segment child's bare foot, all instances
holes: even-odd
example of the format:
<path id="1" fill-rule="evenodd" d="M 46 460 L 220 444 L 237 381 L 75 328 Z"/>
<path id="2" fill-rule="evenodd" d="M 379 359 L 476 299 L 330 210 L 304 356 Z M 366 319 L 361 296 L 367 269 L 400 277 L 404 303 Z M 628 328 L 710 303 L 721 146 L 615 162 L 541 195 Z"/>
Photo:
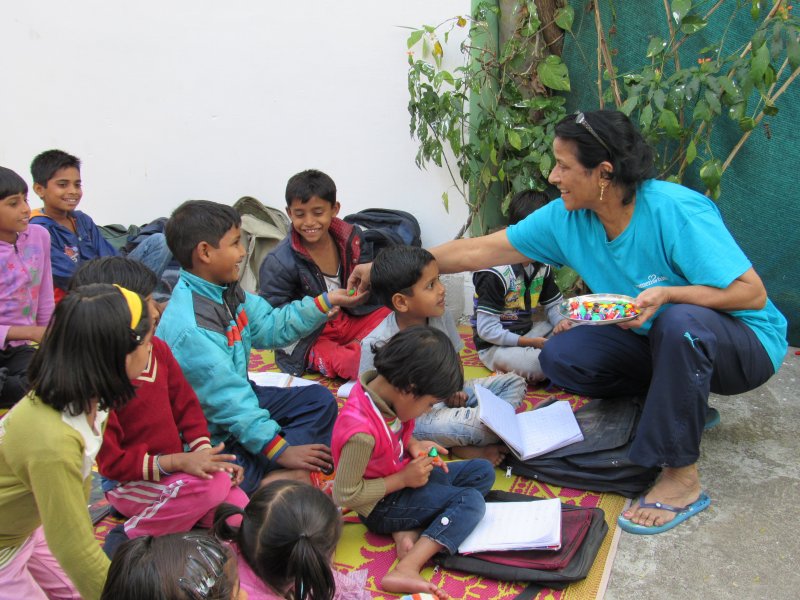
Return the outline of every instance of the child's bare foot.
<path id="1" fill-rule="evenodd" d="M 658 480 L 645 497 L 645 502 L 650 503 L 659 502 L 677 507 L 683 507 L 697 501 L 702 491 L 696 464 L 678 468 L 668 467 L 664 468 Z M 637 501 L 622 515 L 627 519 L 635 523 L 646 526 L 660 526 L 672 520 L 675 516 L 675 512 L 653 508 L 641 508 Z"/>
<path id="2" fill-rule="evenodd" d="M 311 484 L 310 472 L 304 469 L 278 469 L 273 471 L 261 480 L 260 487 L 262 487 L 274 481 L 286 479 L 299 481 Z"/>
<path id="3" fill-rule="evenodd" d="M 420 593 L 427 593 L 432 594 L 441 600 L 445 600 L 449 597 L 445 592 L 432 583 L 426 580 L 417 572 L 412 569 L 406 570 L 399 566 L 386 574 L 381 581 L 381 588 L 386 591 L 391 592 L 407 594 Z"/>
<path id="4" fill-rule="evenodd" d="M 452 454 L 458 458 L 467 459 L 482 458 L 487 460 L 492 463 L 495 467 L 502 463 L 506 456 L 509 450 L 505 444 L 499 443 L 485 446 L 469 446 L 455 447 L 451 448 Z"/>
<path id="5" fill-rule="evenodd" d="M 402 531 L 393 532 L 392 536 L 396 546 L 397 556 L 401 561 L 408 553 L 420 537 L 421 530 L 406 530 Z"/>

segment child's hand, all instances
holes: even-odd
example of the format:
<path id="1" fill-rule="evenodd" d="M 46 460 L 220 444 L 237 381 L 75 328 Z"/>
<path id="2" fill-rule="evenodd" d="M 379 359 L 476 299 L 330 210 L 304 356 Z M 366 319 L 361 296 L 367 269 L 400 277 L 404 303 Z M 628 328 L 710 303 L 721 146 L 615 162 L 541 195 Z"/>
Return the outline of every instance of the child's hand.
<path id="1" fill-rule="evenodd" d="M 372 263 L 363 263 L 355 266 L 346 284 L 348 290 L 353 289 L 357 291 L 357 296 L 364 295 L 369 291 L 370 283 L 370 276 Z"/>
<path id="2" fill-rule="evenodd" d="M 446 405 L 451 408 L 460 408 L 465 406 L 467 401 L 467 394 L 463 391 L 458 391 L 445 400 Z"/>
<path id="3" fill-rule="evenodd" d="M 356 288 L 350 288 L 349 290 L 339 289 L 328 292 L 328 299 L 333 307 L 349 307 L 358 305 L 363 303 L 367 300 L 368 293 L 358 293 Z"/>
<path id="4" fill-rule="evenodd" d="M 287 469 L 304 469 L 310 471 L 321 471 L 330 472 L 333 468 L 333 461 L 330 448 L 323 444 L 309 444 L 303 445 L 290 446 L 285 450 L 275 459 L 278 464 Z"/>
<path id="5" fill-rule="evenodd" d="M 567 319 L 563 319 L 556 324 L 553 330 L 553 335 L 561 333 L 570 329 L 574 325 L 571 321 Z"/>
<path id="6" fill-rule="evenodd" d="M 404 487 L 417 488 L 421 487 L 427 484 L 430 474 L 434 467 L 433 462 L 435 459 L 424 454 L 408 462 L 401 472 L 403 479 Z"/>
<path id="7" fill-rule="evenodd" d="M 206 448 L 193 452 L 171 455 L 159 459 L 165 470 L 173 472 L 179 471 L 206 479 L 211 479 L 215 472 L 225 471 L 234 476 L 243 469 L 233 462 L 237 456 L 230 454 L 222 454 L 224 442 L 212 448 Z M 169 468 L 165 463 L 165 458 L 172 458 Z"/>
<path id="8" fill-rule="evenodd" d="M 545 343 L 547 340 L 543 337 L 527 337 L 521 336 L 518 340 L 518 347 L 531 347 L 539 349 L 543 348 Z"/>

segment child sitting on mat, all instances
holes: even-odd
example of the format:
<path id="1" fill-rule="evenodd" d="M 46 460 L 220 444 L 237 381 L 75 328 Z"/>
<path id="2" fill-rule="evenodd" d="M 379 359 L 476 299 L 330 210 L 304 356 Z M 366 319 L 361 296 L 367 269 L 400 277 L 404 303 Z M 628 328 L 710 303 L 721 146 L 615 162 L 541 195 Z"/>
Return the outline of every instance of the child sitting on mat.
<path id="1" fill-rule="evenodd" d="M 341 515 L 329 497 L 317 488 L 297 481 L 279 480 L 268 484 L 255 492 L 244 509 L 228 504 L 218 507 L 214 532 L 221 539 L 231 541 L 238 558 L 240 582 L 250 600 L 313 599 L 352 600 L 369 600 L 371 596 L 365 588 L 366 570 L 349 573 L 340 572 L 332 568 L 333 555 L 341 534 Z M 230 517 L 241 515 L 241 526 L 232 527 Z"/>
<path id="2" fill-rule="evenodd" d="M 110 504 L 128 520 L 124 523 L 124 535 L 130 538 L 147 535 L 162 535 L 187 531 L 196 526 L 208 528 L 213 524 L 214 509 L 223 501 L 241 506 L 247 505 L 247 496 L 237 485 L 242 479 L 242 467 L 232 462 L 237 457 L 225 453 L 222 442 L 212 448 L 206 421 L 197 397 L 165 342 L 154 336 L 152 351 L 146 368 L 136 380 L 136 395 L 126 406 L 110 413 L 104 436 L 103 445 L 97 457 L 98 470 L 104 478 L 103 489 Z M 134 260 L 121 257 L 105 257 L 82 263 L 70 282 L 70 289 L 93 283 L 115 283 L 144 296 L 152 318 L 157 315 L 152 295 L 157 283 L 156 276 L 144 265 Z M 120 543 L 121 527 L 107 537 L 106 551 L 113 559 L 114 541 Z"/>
<path id="3" fill-rule="evenodd" d="M 0 422 L 0 591 L 4 598 L 99 598 L 110 562 L 97 544 L 87 508 L 94 460 L 102 441 L 102 432 L 110 409 L 118 409 L 134 396 L 133 382 L 146 366 L 150 352 L 152 329 L 147 309 L 141 296 L 123 288 L 100 284 L 81 287 L 68 295 L 57 307 L 29 370 L 31 390 Z"/>
<path id="4" fill-rule="evenodd" d="M 428 455 L 432 448 L 446 455 L 447 450 L 431 441 L 419 441 L 413 437 L 415 419 L 462 388 L 463 374 L 459 357 L 445 333 L 427 326 L 415 326 L 403 330 L 375 351 L 374 370 L 362 373 L 334 425 L 332 449 L 338 475 L 334 482 L 333 497 L 338 504 L 352 508 L 370 531 L 394 536 L 399 562 L 381 581 L 382 589 L 397 593 L 429 592 L 445 598 L 444 593 L 421 576 L 420 572 L 425 563 L 437 552 L 455 553 L 461 543 L 481 520 L 485 511 L 484 497 L 494 484 L 495 472 L 489 460 L 477 459 L 447 463 Z"/>

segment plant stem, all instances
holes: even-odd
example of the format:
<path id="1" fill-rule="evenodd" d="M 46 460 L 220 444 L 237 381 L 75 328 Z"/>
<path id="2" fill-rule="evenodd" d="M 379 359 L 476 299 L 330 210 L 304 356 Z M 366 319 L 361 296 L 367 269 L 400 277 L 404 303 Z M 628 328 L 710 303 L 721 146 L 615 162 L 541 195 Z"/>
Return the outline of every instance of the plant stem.
<path id="1" fill-rule="evenodd" d="M 599 0 L 594 0 L 595 25 L 597 30 L 598 42 L 605 64 L 607 70 L 610 76 L 610 83 L 614 96 L 616 107 L 617 109 L 622 105 L 622 101 L 618 83 L 615 74 L 613 64 L 606 40 L 601 18 L 599 4 Z M 598 80 L 602 82 L 602 76 L 601 69 L 598 67 Z M 601 94 L 600 104 L 602 109 L 602 92 Z"/>
<path id="2" fill-rule="evenodd" d="M 745 132 L 739 141 L 734 147 L 723 164 L 721 171 L 724 172 L 730 164 L 742 146 L 749 137 L 755 128 L 754 128 L 749 131 Z M 770 99 L 773 104 L 786 90 L 789 86 L 800 73 L 800 67 L 796 68 L 781 87 Z M 765 115 L 763 108 L 754 121 L 755 125 L 759 124 Z"/>

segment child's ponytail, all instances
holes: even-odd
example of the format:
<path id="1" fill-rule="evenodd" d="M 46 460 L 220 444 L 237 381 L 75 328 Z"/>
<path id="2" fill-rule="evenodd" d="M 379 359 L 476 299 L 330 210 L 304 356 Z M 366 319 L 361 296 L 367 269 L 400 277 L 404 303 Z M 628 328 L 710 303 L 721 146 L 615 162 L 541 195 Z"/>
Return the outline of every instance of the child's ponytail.
<path id="1" fill-rule="evenodd" d="M 216 510 L 214 530 L 220 537 L 235 542 L 244 561 L 261 580 L 278 593 L 297 600 L 332 600 L 335 589 L 331 560 L 341 533 L 341 515 L 329 497 L 318 489 L 308 484 L 290 480 L 279 480 L 258 489 L 252 496 L 248 505 L 242 510 L 224 504 Z M 223 522 L 237 514 L 242 514 L 242 523 L 237 529 Z"/>
<path id="2" fill-rule="evenodd" d="M 335 584 L 330 562 L 331 556 L 314 543 L 312 537 L 305 533 L 300 533 L 288 559 L 288 574 L 294 581 L 294 600 L 332 600 L 335 592 Z"/>

